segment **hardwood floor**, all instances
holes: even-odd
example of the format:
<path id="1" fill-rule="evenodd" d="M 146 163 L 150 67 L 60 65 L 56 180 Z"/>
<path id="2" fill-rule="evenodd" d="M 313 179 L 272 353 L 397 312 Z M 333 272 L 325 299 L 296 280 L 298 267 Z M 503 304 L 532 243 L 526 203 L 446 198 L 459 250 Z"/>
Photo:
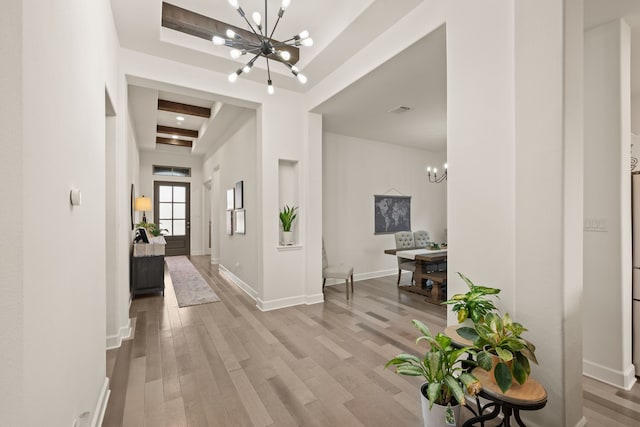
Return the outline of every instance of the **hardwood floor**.
<path id="1" fill-rule="evenodd" d="M 409 320 L 419 318 L 435 332 L 445 329 L 445 308 L 424 302 L 425 297 L 396 290 L 395 276 L 356 282 L 353 299 L 346 301 L 343 285 L 330 286 L 325 289 L 325 303 L 308 306 L 298 306 L 264 313 L 257 309 L 253 300 L 218 273 L 205 256 L 194 256 L 191 261 L 223 301 L 178 309 L 169 275 L 165 275 L 166 287 L 165 297 L 157 296 L 141 297 L 133 301 L 130 310 L 135 334 L 118 349 L 107 351 L 107 372 L 111 381 L 111 394 L 103 426 L 417 426 L 423 423 L 417 389 L 422 381 L 418 378 L 400 376 L 382 368 L 388 359 L 401 352 L 419 353 L 424 350 L 415 345 L 416 332 Z M 624 393 L 591 380 L 584 380 L 585 413 L 591 426 L 640 426 L 640 388 Z"/>

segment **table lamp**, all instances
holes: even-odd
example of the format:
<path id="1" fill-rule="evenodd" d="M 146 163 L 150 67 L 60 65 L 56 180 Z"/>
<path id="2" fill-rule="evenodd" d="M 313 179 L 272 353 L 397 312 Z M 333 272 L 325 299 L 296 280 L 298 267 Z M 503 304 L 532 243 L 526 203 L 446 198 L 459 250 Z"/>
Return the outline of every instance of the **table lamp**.
<path id="1" fill-rule="evenodd" d="M 150 198 L 143 195 L 144 196 L 138 197 L 135 200 L 135 211 L 139 212 L 143 212 L 142 222 L 147 222 L 146 217 L 146 212 L 147 210 L 151 211 L 152 207 Z"/>

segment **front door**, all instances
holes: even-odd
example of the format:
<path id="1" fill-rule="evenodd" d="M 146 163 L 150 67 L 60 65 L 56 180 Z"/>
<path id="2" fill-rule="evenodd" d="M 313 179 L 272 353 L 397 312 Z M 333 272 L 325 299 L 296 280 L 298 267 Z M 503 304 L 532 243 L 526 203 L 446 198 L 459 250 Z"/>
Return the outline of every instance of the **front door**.
<path id="1" fill-rule="evenodd" d="M 165 252 L 167 256 L 182 255 L 190 255 L 190 183 L 154 181 L 154 211 L 156 214 L 154 218 L 160 229 L 164 229 L 163 233 L 167 242 Z"/>

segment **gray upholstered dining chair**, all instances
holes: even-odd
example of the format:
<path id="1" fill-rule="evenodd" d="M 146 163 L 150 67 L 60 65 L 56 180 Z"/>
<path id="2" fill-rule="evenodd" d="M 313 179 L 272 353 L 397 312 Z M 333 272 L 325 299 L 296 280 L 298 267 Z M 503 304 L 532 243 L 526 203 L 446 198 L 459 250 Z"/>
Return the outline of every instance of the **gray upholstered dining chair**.
<path id="1" fill-rule="evenodd" d="M 415 247 L 414 236 L 411 231 L 404 231 L 395 233 L 395 237 L 396 247 L 397 250 L 410 249 Z M 411 271 L 412 275 L 411 282 L 413 283 L 416 266 L 415 260 L 405 258 L 397 257 L 398 265 L 398 278 L 397 283 L 399 286 L 402 270 Z"/>
<path id="2" fill-rule="evenodd" d="M 349 279 L 351 283 L 351 293 L 353 293 L 353 267 L 344 264 L 332 265 L 328 264 L 324 241 L 323 242 L 322 250 L 323 262 L 323 292 L 326 282 L 326 278 L 345 280 L 346 287 L 346 291 L 347 301 L 349 298 Z"/>
<path id="3" fill-rule="evenodd" d="M 425 230 L 419 230 L 414 232 L 414 243 L 416 248 L 425 248 L 431 243 L 430 238 L 429 232 Z"/>

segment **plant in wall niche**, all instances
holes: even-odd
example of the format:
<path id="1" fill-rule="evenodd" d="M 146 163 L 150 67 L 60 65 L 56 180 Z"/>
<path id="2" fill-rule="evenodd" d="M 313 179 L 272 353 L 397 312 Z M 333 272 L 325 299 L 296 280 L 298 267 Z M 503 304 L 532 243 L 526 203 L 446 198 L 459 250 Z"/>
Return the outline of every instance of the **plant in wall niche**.
<path id="1" fill-rule="evenodd" d="M 296 207 L 290 207 L 286 204 L 283 209 L 280 211 L 279 216 L 281 223 L 282 223 L 283 231 L 290 232 L 294 220 L 296 219 L 297 215 L 295 212 L 298 208 Z"/>
<path id="2" fill-rule="evenodd" d="M 285 205 L 283 209 L 279 211 L 279 216 L 282 226 L 283 231 L 282 236 L 282 244 L 287 245 L 293 245 L 293 233 L 291 230 L 293 223 L 297 216 L 296 209 L 297 211 L 298 207 Z"/>

